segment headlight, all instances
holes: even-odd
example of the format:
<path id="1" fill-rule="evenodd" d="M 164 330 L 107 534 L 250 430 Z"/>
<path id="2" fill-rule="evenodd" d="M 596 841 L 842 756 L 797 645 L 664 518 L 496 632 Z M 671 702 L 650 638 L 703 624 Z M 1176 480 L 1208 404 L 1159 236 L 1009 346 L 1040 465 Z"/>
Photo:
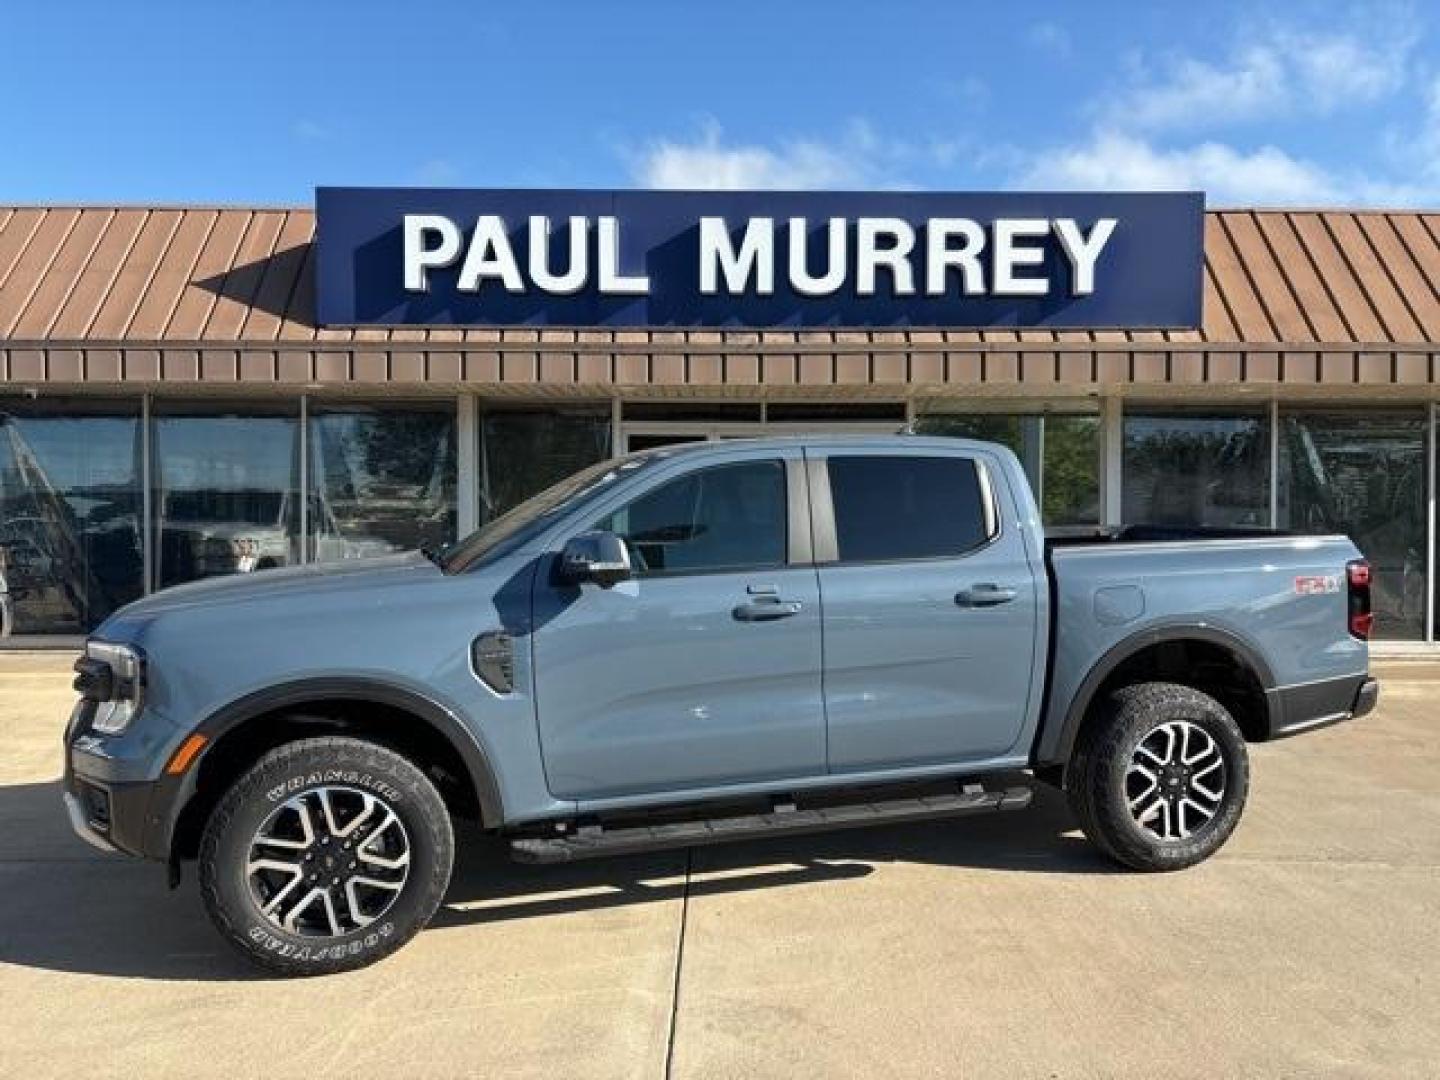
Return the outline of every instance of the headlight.
<path id="1" fill-rule="evenodd" d="M 145 659 L 142 650 L 132 646 L 98 641 L 87 641 L 83 657 L 74 664 L 77 676 L 73 685 L 83 698 L 98 703 L 91 724 L 92 729 L 103 734 L 113 735 L 122 733 L 143 705 L 145 688 Z"/>

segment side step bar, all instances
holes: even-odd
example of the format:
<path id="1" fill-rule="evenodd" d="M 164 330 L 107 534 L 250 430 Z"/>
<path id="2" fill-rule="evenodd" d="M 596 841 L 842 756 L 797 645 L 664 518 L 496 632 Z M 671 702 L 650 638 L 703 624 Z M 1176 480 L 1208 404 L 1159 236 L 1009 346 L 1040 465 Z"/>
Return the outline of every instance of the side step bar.
<path id="1" fill-rule="evenodd" d="M 1026 808 L 1033 794 L 1029 788 L 1013 787 L 1000 792 L 968 788 L 957 793 L 805 809 L 778 809 L 769 813 L 607 829 L 590 825 L 569 836 L 516 839 L 510 845 L 511 857 L 518 862 L 537 864 L 563 863 L 590 858 L 721 843 L 734 840 L 790 836 L 859 827 L 924 821 Z"/>

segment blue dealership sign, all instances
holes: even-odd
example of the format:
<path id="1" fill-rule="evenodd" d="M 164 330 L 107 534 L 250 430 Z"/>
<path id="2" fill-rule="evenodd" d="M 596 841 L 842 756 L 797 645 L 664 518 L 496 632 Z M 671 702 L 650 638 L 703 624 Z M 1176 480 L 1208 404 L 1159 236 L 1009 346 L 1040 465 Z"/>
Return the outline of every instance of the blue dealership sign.
<path id="1" fill-rule="evenodd" d="M 708 192 L 357 188 L 317 188 L 317 318 L 321 325 L 495 325 L 640 327 L 760 327 L 1193 328 L 1201 321 L 1204 197 L 1198 193 L 964 193 Z"/>

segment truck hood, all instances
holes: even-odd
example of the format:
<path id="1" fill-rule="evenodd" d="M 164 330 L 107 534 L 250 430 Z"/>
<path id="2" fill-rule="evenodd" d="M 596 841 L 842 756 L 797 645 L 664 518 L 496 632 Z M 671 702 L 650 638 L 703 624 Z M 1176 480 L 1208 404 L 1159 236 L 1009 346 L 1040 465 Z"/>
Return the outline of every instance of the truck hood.
<path id="1" fill-rule="evenodd" d="M 280 598 L 299 599 L 342 590 L 366 590 L 441 576 L 441 570 L 417 551 L 340 561 L 312 566 L 270 569 L 209 578 L 168 588 L 132 603 L 116 612 L 96 633 L 101 637 L 115 624 L 145 621 L 159 615 L 198 607 L 246 603 Z"/>

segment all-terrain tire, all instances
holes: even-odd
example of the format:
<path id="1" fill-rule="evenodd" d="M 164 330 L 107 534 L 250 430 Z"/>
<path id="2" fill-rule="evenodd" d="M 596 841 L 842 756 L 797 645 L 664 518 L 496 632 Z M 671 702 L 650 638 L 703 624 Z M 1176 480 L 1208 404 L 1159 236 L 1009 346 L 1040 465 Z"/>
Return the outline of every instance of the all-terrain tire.
<path id="1" fill-rule="evenodd" d="M 1173 683 L 1155 682 L 1126 686 L 1112 693 L 1100 706 L 1101 711 L 1081 731 L 1066 776 L 1066 789 L 1073 810 L 1086 836 L 1109 857 L 1130 868 L 1142 871 L 1169 871 L 1191 866 L 1209 857 L 1225 843 L 1238 824 L 1249 789 L 1248 756 L 1243 735 L 1230 713 L 1215 699 L 1193 688 Z M 1206 746 L 1205 735 L 1213 742 L 1214 754 L 1198 762 L 1191 771 L 1208 767 L 1217 755 L 1222 766 L 1203 777 L 1210 791 L 1223 784 L 1223 794 L 1214 804 L 1200 797 L 1183 811 L 1193 826 L 1200 818 L 1193 806 L 1215 807 L 1210 818 L 1192 829 L 1166 828 L 1176 834 L 1164 839 L 1139 819 L 1152 804 L 1153 796 L 1139 801 L 1150 781 L 1131 770 L 1137 761 L 1157 773 L 1161 768 L 1138 747 L 1165 748 L 1169 728 L 1178 731 L 1189 725 L 1197 744 Z M 1183 793 L 1189 772 L 1155 784 L 1163 797 L 1169 783 Z M 1174 766 L 1176 773 L 1183 772 L 1183 764 Z M 1173 804 L 1166 812 L 1177 812 Z"/>
<path id="2" fill-rule="evenodd" d="M 246 958 L 273 972 L 289 976 L 329 974 L 367 966 L 398 950 L 426 925 L 443 899 L 453 864 L 454 840 L 450 816 L 435 786 L 414 764 L 386 747 L 351 737 L 322 737 L 290 742 L 267 753 L 224 794 L 206 824 L 199 853 L 199 877 L 205 908 L 222 935 Z M 317 893 L 288 929 L 277 921 L 283 908 L 268 916 L 262 908 L 289 880 L 284 866 L 293 861 L 305 873 L 287 899 L 326 889 L 331 873 L 339 875 L 329 901 Z M 278 886 L 250 872 L 251 860 L 270 856 L 282 861 Z M 253 847 L 263 826 L 267 836 L 282 835 L 275 848 Z M 386 890 L 367 884 L 350 885 L 345 870 L 356 880 L 387 878 Z M 319 916 L 327 916 L 320 930 L 312 924 Z"/>

